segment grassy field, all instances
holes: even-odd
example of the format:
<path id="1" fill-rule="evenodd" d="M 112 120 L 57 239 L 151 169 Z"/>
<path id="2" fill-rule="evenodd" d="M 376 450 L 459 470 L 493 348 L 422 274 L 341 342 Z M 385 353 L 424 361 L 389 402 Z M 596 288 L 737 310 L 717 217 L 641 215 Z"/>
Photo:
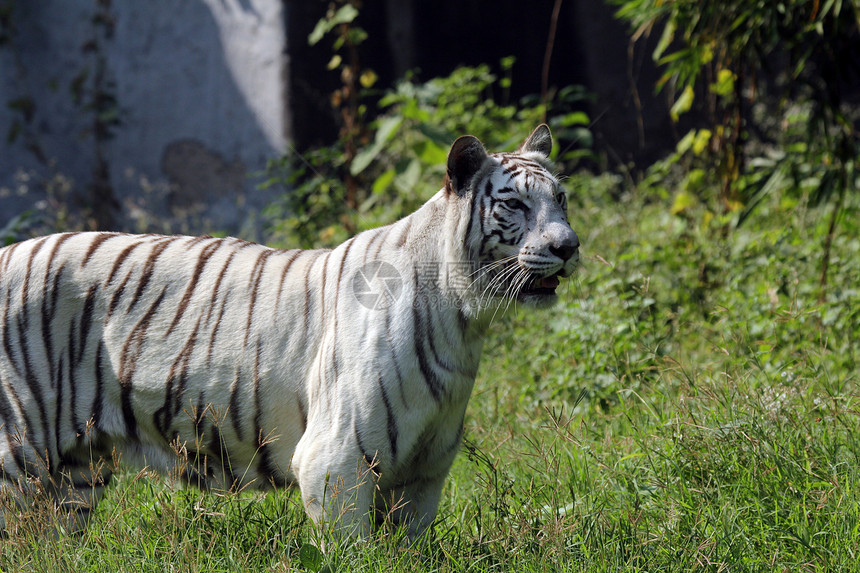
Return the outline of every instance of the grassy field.
<path id="1" fill-rule="evenodd" d="M 764 203 L 741 228 L 727 230 L 726 223 L 695 208 L 670 215 L 671 199 L 609 196 L 607 180 L 571 180 L 571 215 L 584 246 L 584 265 L 578 279 L 567 282 L 561 305 L 545 313 L 522 312 L 494 322 L 467 419 L 466 442 L 448 480 L 433 537 L 418 551 L 404 547 L 391 532 L 357 545 L 331 547 L 324 557 L 313 548 L 313 534 L 296 493 L 222 495 L 174 488 L 155 475 L 126 473 L 110 491 L 85 534 L 72 536 L 38 534 L 35 523 L 21 523 L 21 534 L 0 543 L 0 567 L 4 571 L 570 571 L 817 571 L 860 570 L 860 426 L 858 422 L 858 336 L 860 329 L 860 218 L 856 201 L 845 210 L 834 241 L 826 290 L 819 281 L 829 209 L 810 209 L 803 199 Z"/>

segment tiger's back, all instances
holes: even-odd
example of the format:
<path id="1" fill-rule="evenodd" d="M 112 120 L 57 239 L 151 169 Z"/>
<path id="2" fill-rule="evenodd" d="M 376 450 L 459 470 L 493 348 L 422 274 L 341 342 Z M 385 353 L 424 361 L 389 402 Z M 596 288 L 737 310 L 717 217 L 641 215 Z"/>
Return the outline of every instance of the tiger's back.
<path id="1" fill-rule="evenodd" d="M 224 465 L 213 459 L 210 468 L 244 468 L 223 481 L 226 486 L 259 477 L 282 484 L 289 479 L 287 468 L 248 465 L 265 441 L 260 431 L 271 416 L 278 416 L 279 439 L 297 443 L 303 419 L 301 411 L 279 412 L 260 408 L 260 389 L 277 380 L 279 390 L 296 398 L 279 402 L 299 406 L 306 401 L 300 383 L 307 356 L 319 344 L 320 330 L 309 327 L 324 311 L 310 289 L 303 292 L 287 284 L 294 274 L 314 281 L 313 268 L 325 251 L 279 251 L 233 239 L 83 233 L 54 235 L 17 244 L 0 251 L 0 333 L 3 349 L 0 371 L 6 401 L 0 404 L 5 431 L 27 429 L 27 443 L 17 447 L 14 440 L 0 441 L 5 469 L 34 470 L 26 465 L 43 463 L 50 474 L 64 471 L 70 464 L 90 460 L 69 460 L 69 452 L 97 444 L 109 454 L 120 441 L 124 455 L 166 468 L 176 463 L 171 444 L 179 436 L 192 445 L 198 437 L 210 442 L 193 446 L 214 453 L 244 442 L 248 448 L 229 448 L 235 459 Z M 20 447 L 33 448 L 24 465 Z M 205 427 L 218 420 L 217 432 Z"/>

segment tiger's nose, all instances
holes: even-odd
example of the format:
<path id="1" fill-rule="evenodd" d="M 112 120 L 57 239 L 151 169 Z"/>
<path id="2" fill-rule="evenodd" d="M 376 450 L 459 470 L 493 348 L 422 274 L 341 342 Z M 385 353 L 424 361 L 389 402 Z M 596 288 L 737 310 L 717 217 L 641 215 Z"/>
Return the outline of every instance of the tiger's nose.
<path id="1" fill-rule="evenodd" d="M 549 251 L 554 255 L 566 262 L 572 258 L 577 252 L 580 245 L 578 237 L 575 232 L 571 231 L 569 236 L 565 237 L 565 239 L 549 247 Z"/>

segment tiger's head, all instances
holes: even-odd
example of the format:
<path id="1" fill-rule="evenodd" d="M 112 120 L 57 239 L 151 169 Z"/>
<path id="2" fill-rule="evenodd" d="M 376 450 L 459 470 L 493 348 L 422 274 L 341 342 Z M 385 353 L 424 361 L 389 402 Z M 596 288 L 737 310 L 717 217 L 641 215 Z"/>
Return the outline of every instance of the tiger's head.
<path id="1" fill-rule="evenodd" d="M 559 277 L 568 277 L 576 270 L 579 260 L 579 239 L 568 222 L 566 193 L 553 173 L 548 159 L 552 146 L 552 136 L 547 125 L 539 125 L 514 153 L 489 153 L 475 136 L 463 136 L 456 140 L 449 153 L 447 163 L 446 193 L 455 194 L 470 205 L 470 217 L 465 238 L 469 259 L 478 267 L 473 284 L 478 297 L 478 308 L 495 307 L 515 301 L 532 306 L 548 306 L 555 303 Z"/>

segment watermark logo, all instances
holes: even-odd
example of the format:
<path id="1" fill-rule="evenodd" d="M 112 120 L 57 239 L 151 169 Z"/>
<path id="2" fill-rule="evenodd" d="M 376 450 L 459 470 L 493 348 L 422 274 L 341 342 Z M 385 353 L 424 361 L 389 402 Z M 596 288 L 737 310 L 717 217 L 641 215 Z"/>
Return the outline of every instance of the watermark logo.
<path id="1" fill-rule="evenodd" d="M 353 293 L 360 304 L 369 310 L 381 310 L 386 309 L 394 305 L 403 293 L 403 281 L 400 274 L 394 266 L 383 261 L 371 261 L 360 268 L 353 276 Z"/>
<path id="2" fill-rule="evenodd" d="M 413 304 L 424 305 L 460 305 L 459 296 L 471 291 L 479 293 L 492 286 L 493 274 L 492 268 L 472 263 L 448 262 L 414 262 L 405 275 L 412 278 L 415 288 Z M 400 272 L 392 264 L 382 261 L 372 261 L 365 264 L 356 271 L 352 279 L 353 294 L 361 305 L 370 310 L 383 310 L 392 307 L 404 294 L 404 279 Z M 497 285 L 490 294 L 495 294 L 502 285 Z"/>

